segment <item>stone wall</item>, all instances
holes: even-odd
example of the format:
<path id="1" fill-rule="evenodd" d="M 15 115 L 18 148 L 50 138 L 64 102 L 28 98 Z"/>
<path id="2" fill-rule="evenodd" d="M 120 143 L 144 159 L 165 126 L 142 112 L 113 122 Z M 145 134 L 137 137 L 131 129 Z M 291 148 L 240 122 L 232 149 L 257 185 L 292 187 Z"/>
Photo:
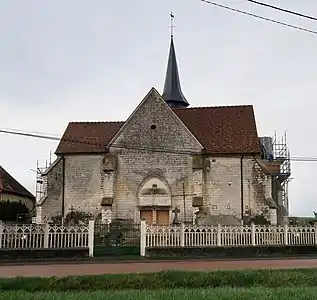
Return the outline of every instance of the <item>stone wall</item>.
<path id="1" fill-rule="evenodd" d="M 205 186 L 204 201 L 205 211 L 212 216 L 223 216 L 225 220 L 214 218 L 217 222 L 233 224 L 240 224 L 241 216 L 241 157 L 210 157 L 210 169 L 205 171 Z M 242 161 L 243 175 L 242 173 L 243 183 L 243 195 L 244 217 L 249 212 L 256 215 L 263 213 L 268 206 L 264 198 L 269 198 L 271 193 L 271 184 L 268 178 L 258 166 L 254 158 L 250 157 L 244 157 Z M 255 175 L 255 169 L 257 173 Z"/>
<path id="2" fill-rule="evenodd" d="M 101 212 L 101 203 L 103 196 L 103 188 L 101 184 L 102 179 L 101 164 L 103 156 L 101 155 L 76 155 L 74 156 L 66 156 L 65 167 L 65 216 L 69 213 L 72 206 L 77 210 L 83 212 L 90 213 L 96 216 Z"/>
<path id="3" fill-rule="evenodd" d="M 152 177 L 156 177 L 160 178 L 167 183 L 171 191 L 172 201 L 172 208 L 179 207 L 181 219 L 183 218 L 184 205 L 183 196 L 183 181 L 186 194 L 191 194 L 193 190 L 192 183 L 192 178 L 191 157 L 187 155 L 158 153 L 160 152 L 152 153 L 134 150 L 136 151 L 128 150 L 130 151 L 122 151 L 118 156 L 118 170 L 116 175 L 115 188 L 115 195 L 113 207 L 113 213 L 115 218 L 131 218 L 139 220 L 138 202 L 137 195 L 138 189 L 141 183 L 147 178 Z M 185 198 L 186 214 L 187 218 L 192 218 L 192 197 L 189 196 Z"/>
<path id="4" fill-rule="evenodd" d="M 199 152 L 203 148 L 192 134 L 169 107 L 158 93 L 152 89 L 126 122 L 117 135 L 111 146 L 121 149 L 141 149 L 148 150 L 152 149 L 164 152 L 166 157 L 176 151 L 179 152 Z"/>
<path id="5" fill-rule="evenodd" d="M 203 203 L 205 210 L 212 216 L 234 216 L 239 224 L 241 215 L 241 183 L 240 158 L 227 158 L 221 157 L 211 158 L 205 158 L 200 169 L 197 163 L 197 156 L 185 154 L 154 152 L 148 152 L 129 149 L 131 150 L 113 150 L 111 155 L 117 155 L 117 161 L 115 171 L 104 170 L 104 155 L 74 155 L 65 157 L 65 216 L 72 206 L 77 210 L 90 213 L 96 216 L 101 213 L 101 203 L 103 198 L 113 198 L 112 213 L 112 218 L 134 219 L 139 222 L 138 191 L 141 184 L 146 178 L 153 177 L 161 178 L 170 188 L 172 203 L 172 208 L 179 207 L 181 221 L 184 217 L 183 183 L 184 183 L 186 215 L 187 221 L 191 221 L 194 209 L 192 206 L 194 193 L 197 196 L 203 196 Z M 258 189 L 258 184 L 253 181 L 258 175 L 254 170 L 256 163 L 253 158 L 244 158 L 243 163 L 244 208 L 255 213 L 260 213 L 266 205 L 265 198 L 270 196 L 271 186 L 269 179 L 265 174 L 259 177 L 263 179 L 264 189 Z M 43 215 L 57 215 L 61 213 L 62 173 L 62 161 L 47 175 L 48 199 L 43 202 Z M 257 169 L 257 173 L 262 171 Z"/>
<path id="6" fill-rule="evenodd" d="M 47 174 L 48 175 L 43 176 L 44 185 L 45 189 L 44 192 L 44 196 L 39 200 L 38 205 L 42 206 L 41 214 L 42 220 L 37 220 L 40 222 L 46 221 L 48 219 L 52 216 L 60 215 L 62 211 L 62 164 L 63 166 L 62 160 L 58 159 L 60 160 L 54 163 L 54 165 Z"/>
<path id="7" fill-rule="evenodd" d="M 65 155 L 65 181 L 64 204 L 65 216 L 70 212 L 72 207 L 76 210 L 81 212 L 90 213 L 96 216 L 101 213 L 101 203 L 104 196 L 112 196 L 113 190 L 111 183 L 113 179 L 113 175 L 104 170 L 102 162 L 105 155 Z M 53 216 L 61 215 L 62 211 L 62 173 L 63 163 L 61 159 L 48 173 L 45 177 L 47 187 L 46 194 L 39 203 L 42 207 L 42 216 L 47 216 L 49 220 Z"/>

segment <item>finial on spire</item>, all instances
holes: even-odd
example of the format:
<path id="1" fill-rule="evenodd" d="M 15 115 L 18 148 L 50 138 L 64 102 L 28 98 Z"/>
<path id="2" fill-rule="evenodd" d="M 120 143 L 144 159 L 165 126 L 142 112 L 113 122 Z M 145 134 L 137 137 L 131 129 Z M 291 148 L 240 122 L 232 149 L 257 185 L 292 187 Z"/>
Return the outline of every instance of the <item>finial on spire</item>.
<path id="1" fill-rule="evenodd" d="M 171 23 L 170 27 L 171 29 L 171 38 L 175 37 L 174 36 L 174 28 L 177 27 L 173 25 L 173 23 L 175 16 L 172 11 L 170 14 L 171 21 L 170 19 Z"/>

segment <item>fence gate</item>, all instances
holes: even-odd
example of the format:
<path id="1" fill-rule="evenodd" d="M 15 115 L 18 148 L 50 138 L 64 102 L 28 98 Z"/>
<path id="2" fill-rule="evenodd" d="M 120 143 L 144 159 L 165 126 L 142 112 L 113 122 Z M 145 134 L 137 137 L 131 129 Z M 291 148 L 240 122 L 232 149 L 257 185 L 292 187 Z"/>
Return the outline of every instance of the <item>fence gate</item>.
<path id="1" fill-rule="evenodd" d="M 135 224 L 119 221 L 112 220 L 111 224 L 95 224 L 94 237 L 94 256 L 139 256 L 140 250 L 140 224 Z"/>

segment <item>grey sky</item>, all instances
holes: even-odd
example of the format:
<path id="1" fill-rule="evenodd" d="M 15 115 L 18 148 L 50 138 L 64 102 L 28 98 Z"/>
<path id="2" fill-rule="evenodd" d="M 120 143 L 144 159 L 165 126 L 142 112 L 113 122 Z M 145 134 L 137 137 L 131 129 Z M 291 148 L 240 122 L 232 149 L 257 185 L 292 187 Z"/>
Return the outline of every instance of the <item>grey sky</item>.
<path id="1" fill-rule="evenodd" d="M 53 1 L 31 0 L 9 0 L 0 3 L 0 128 L 12 128 L 58 134 L 62 135 L 68 121 L 105 120 L 125 120 L 153 85 L 162 92 L 166 67 L 169 43 L 169 11 L 175 12 L 175 43 L 183 91 L 191 106 L 204 106 L 242 104 L 254 104 L 259 135 L 272 135 L 275 129 L 281 133 L 287 128 L 292 156 L 317 157 L 315 136 L 316 128 L 317 36 L 286 28 L 208 5 L 196 0 L 129 0 L 115 1 L 93 0 L 57 0 Z M 31 191 L 35 192 L 35 175 L 30 169 L 35 167 L 37 158 L 44 164 L 50 149 L 55 150 L 57 142 L 0 134 L 0 164 Z M 290 185 L 290 197 L 291 213 L 298 215 L 312 215 L 312 210 L 317 208 L 317 195 L 315 184 L 317 173 L 317 163 L 293 162 L 292 166 L 293 180 Z M 316 30 L 317 23 L 256 6 L 243 0 L 219 0 L 217 2 Z M 317 2 L 313 0 L 290 0 L 272 1 L 266 2 L 309 14 L 317 13 Z"/>

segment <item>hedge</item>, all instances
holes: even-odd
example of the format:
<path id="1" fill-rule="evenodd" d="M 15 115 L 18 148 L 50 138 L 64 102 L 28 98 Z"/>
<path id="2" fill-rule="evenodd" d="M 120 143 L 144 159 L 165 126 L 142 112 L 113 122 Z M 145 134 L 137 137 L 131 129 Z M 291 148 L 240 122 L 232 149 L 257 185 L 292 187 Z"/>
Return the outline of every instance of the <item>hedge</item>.
<path id="1" fill-rule="evenodd" d="M 140 259 L 140 248 L 138 247 L 111 247 L 99 245 L 94 247 L 94 257 L 116 257 L 116 258 L 121 256 L 123 258 L 127 256 L 132 257 L 135 259 Z"/>
<path id="2" fill-rule="evenodd" d="M 312 257 L 317 256 L 317 245 L 297 245 L 281 246 L 270 245 L 266 246 L 252 246 L 232 247 L 228 246 L 218 247 L 155 247 L 146 249 L 146 256 L 153 258 L 175 257 L 192 258 L 202 257 L 215 258 L 243 258 L 276 257 L 305 257 L 309 256 Z"/>
<path id="3" fill-rule="evenodd" d="M 43 291 L 64 291 L 87 290 L 85 291 L 95 290 L 152 289 L 200 288 L 231 287 L 282 287 L 305 286 L 317 286 L 317 269 L 300 269 L 298 270 L 268 270 L 228 271 L 206 272 L 187 272 L 173 271 L 143 274 L 104 275 L 100 276 L 65 277 L 59 278 L 54 277 L 48 278 L 28 278 L 24 277 L 10 278 L 0 278 L 0 291 L 14 291 L 21 290 L 30 292 Z"/>

